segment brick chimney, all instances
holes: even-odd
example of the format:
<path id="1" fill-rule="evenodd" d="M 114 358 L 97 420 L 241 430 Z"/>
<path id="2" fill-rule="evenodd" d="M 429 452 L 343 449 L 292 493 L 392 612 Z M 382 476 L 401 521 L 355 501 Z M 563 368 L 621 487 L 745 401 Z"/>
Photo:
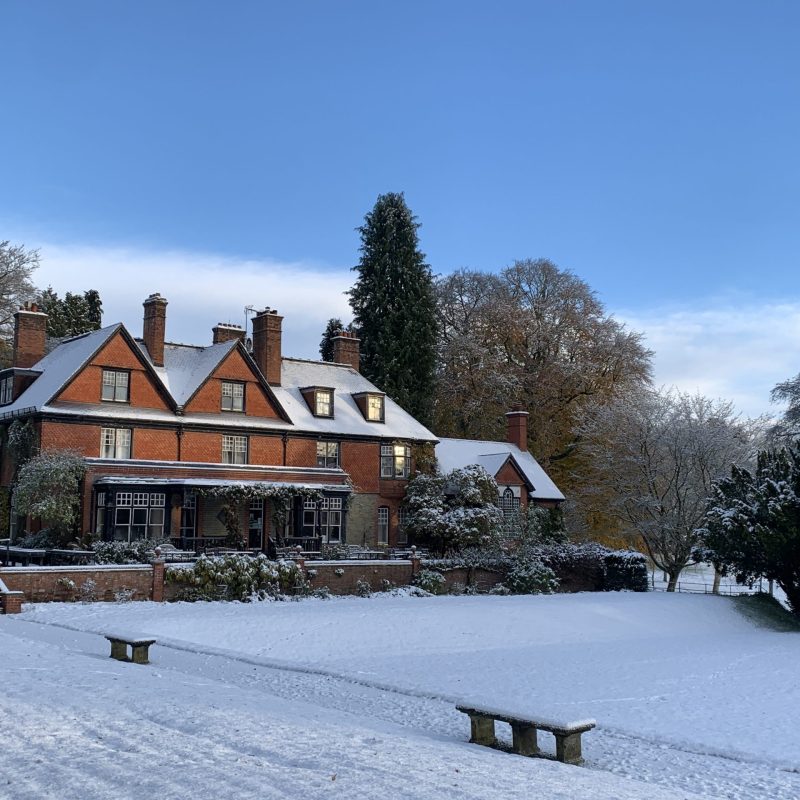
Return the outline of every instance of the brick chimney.
<path id="1" fill-rule="evenodd" d="M 336 363 L 347 364 L 357 371 L 360 369 L 360 339 L 352 332 L 339 330 L 332 339 L 333 345 L 333 361 Z"/>
<path id="2" fill-rule="evenodd" d="M 154 365 L 159 366 L 164 366 L 164 349 L 167 300 L 157 293 L 153 293 L 143 302 L 144 310 L 143 335 L 144 342 Z"/>
<path id="3" fill-rule="evenodd" d="M 217 344 L 227 342 L 235 339 L 244 340 L 245 332 L 243 328 L 237 325 L 226 323 L 219 323 L 212 329 L 213 337 L 213 344 Z"/>
<path id="4" fill-rule="evenodd" d="M 45 355 L 46 341 L 46 330 L 48 315 L 40 311 L 36 303 L 27 303 L 14 314 L 13 366 L 24 368 L 31 367 Z"/>
<path id="5" fill-rule="evenodd" d="M 253 358 L 269 384 L 279 386 L 281 385 L 282 333 L 282 316 L 278 315 L 277 311 L 268 308 L 256 314 L 252 321 L 253 331 Z"/>
<path id="6" fill-rule="evenodd" d="M 507 422 L 507 441 L 515 445 L 524 452 L 528 452 L 528 423 L 529 413 L 522 410 L 522 404 L 513 404 L 510 411 L 505 414 Z"/>

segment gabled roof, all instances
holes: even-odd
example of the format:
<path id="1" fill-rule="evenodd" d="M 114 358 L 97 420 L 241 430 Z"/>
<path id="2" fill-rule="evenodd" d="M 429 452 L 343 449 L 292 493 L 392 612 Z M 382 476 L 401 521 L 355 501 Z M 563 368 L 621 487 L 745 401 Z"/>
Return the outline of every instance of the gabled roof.
<path id="1" fill-rule="evenodd" d="M 404 410 L 389 397 L 385 396 L 385 422 L 373 422 L 367 421 L 353 398 L 353 394 L 366 393 L 384 394 L 351 366 L 333 363 L 284 358 L 282 362 L 281 387 L 272 387 L 276 397 L 292 419 L 296 429 L 330 435 L 360 435 L 372 437 L 398 438 L 431 442 L 436 441 L 436 436 Z M 310 386 L 331 387 L 335 389 L 333 418 L 315 417 L 304 400 L 300 388 Z"/>
<path id="2" fill-rule="evenodd" d="M 560 501 L 566 498 L 530 453 L 521 450 L 512 443 L 480 440 L 441 438 L 436 447 L 436 457 L 443 473 L 473 464 L 481 465 L 491 476 L 495 476 L 510 459 L 528 484 L 529 495 L 535 499 Z"/>
<path id="3" fill-rule="evenodd" d="M 245 417 L 208 413 L 183 414 L 180 421 L 189 424 L 305 432 L 328 436 L 360 436 L 435 442 L 437 437 L 387 396 L 385 400 L 385 422 L 370 422 L 365 419 L 354 399 L 353 394 L 366 393 L 383 394 L 362 375 L 347 365 L 287 358 L 282 359 L 282 386 L 270 386 L 241 342 L 236 340 L 205 347 L 165 343 L 163 367 L 154 366 L 145 346 L 140 340 L 134 340 L 121 323 L 64 341 L 31 368 L 39 377 L 11 404 L 0 408 L 0 419 L 25 412 L 40 411 L 122 421 L 128 420 L 175 421 L 174 409 L 182 409 L 228 355 L 237 347 L 273 402 L 281 418 Z M 170 410 L 135 408 L 124 404 L 66 403 L 48 407 L 49 403 L 118 331 L 123 335 L 169 402 Z M 308 386 L 325 386 L 335 389 L 335 414 L 333 418 L 314 417 L 299 389 Z"/>
<path id="4" fill-rule="evenodd" d="M 61 391 L 78 373 L 82 368 L 112 337 L 123 325 L 117 324 L 65 340 L 41 359 L 31 368 L 31 372 L 38 372 L 39 376 L 12 404 L 0 407 L 0 414 L 7 415 L 19 410 L 31 408 L 39 410 Z"/>

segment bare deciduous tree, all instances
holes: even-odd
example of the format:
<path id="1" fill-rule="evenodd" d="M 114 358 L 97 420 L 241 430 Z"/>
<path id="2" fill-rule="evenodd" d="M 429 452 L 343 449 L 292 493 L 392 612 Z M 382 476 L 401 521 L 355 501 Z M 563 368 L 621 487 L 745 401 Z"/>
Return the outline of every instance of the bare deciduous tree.
<path id="1" fill-rule="evenodd" d="M 491 439 L 503 438 L 505 413 L 512 401 L 523 403 L 531 413 L 530 446 L 538 459 L 566 477 L 556 464 L 571 455 L 575 442 L 574 430 L 586 406 L 597 400 L 606 401 L 621 393 L 649 383 L 651 353 L 642 345 L 641 336 L 607 315 L 600 300 L 583 280 L 545 259 L 517 261 L 498 275 L 466 271 L 454 273 L 438 281 L 439 348 L 435 430 L 441 435 Z"/>
<path id="2" fill-rule="evenodd" d="M 8 337 L 13 325 L 13 315 L 22 303 L 32 299 L 37 291 L 31 281 L 32 272 L 39 266 L 39 250 L 28 250 L 22 245 L 12 245 L 8 240 L 0 240 L 0 336 Z"/>
<path id="3" fill-rule="evenodd" d="M 578 500 L 586 514 L 595 511 L 609 515 L 640 538 L 655 565 L 668 575 L 668 591 L 674 591 L 680 572 L 692 562 L 714 481 L 728 474 L 732 465 L 742 465 L 754 456 L 759 421 L 741 421 L 729 402 L 711 400 L 701 395 L 684 394 L 674 391 L 643 391 L 595 408 L 580 427 L 583 468 L 578 481 Z"/>

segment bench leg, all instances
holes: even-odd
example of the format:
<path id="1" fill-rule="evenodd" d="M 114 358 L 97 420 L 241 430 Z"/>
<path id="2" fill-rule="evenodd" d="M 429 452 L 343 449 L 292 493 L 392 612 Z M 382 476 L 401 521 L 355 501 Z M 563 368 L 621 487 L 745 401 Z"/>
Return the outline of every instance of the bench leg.
<path id="1" fill-rule="evenodd" d="M 570 764 L 579 764 L 582 762 L 581 737 L 580 733 L 572 734 L 555 734 L 556 742 L 556 757 L 558 761 Z"/>
<path id="2" fill-rule="evenodd" d="M 111 641 L 111 652 L 110 657 L 121 661 L 129 661 L 126 642 L 121 641 Z"/>
<path id="3" fill-rule="evenodd" d="M 531 725 L 512 724 L 512 735 L 513 739 L 512 748 L 512 752 L 525 756 L 531 756 L 538 755 L 539 751 L 536 727 Z"/>
<path id="4" fill-rule="evenodd" d="M 492 747 L 496 744 L 495 731 L 495 723 L 494 718 L 474 715 L 470 715 L 471 727 L 471 735 L 470 742 Z"/>
<path id="5" fill-rule="evenodd" d="M 132 646 L 132 662 L 138 664 L 148 664 L 149 662 L 148 657 L 149 645 L 141 645 L 137 646 Z"/>

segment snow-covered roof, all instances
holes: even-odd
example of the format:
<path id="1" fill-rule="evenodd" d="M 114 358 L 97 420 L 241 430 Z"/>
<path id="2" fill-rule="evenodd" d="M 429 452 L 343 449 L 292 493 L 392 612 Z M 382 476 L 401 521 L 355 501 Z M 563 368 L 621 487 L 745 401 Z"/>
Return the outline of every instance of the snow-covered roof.
<path id="1" fill-rule="evenodd" d="M 116 324 L 65 340 L 36 363 L 31 370 L 41 373 L 26 390 L 10 404 L 0 407 L 0 415 L 11 415 L 15 412 L 31 408 L 39 410 L 49 402 L 80 370 L 84 364 L 123 326 Z"/>
<path id="2" fill-rule="evenodd" d="M 182 414 L 179 421 L 188 425 L 309 432 L 335 436 L 356 436 L 398 438 L 421 441 L 437 441 L 432 433 L 387 396 L 385 402 L 385 422 L 370 422 L 365 419 L 352 395 L 380 391 L 364 377 L 348 365 L 284 358 L 282 362 L 281 386 L 266 386 L 287 419 L 205 413 Z M 0 418 L 34 410 L 39 411 L 125 421 L 176 422 L 174 411 L 115 404 L 59 402 L 57 408 L 47 405 L 106 342 L 119 330 L 126 330 L 120 323 L 63 342 L 32 367 L 40 376 L 11 404 L 0 408 Z M 164 350 L 164 367 L 155 366 L 142 340 L 134 340 L 141 354 L 179 410 L 183 407 L 223 360 L 239 343 L 235 340 L 203 347 L 166 343 Z M 334 389 L 334 415 L 331 419 L 313 416 L 299 389 L 310 386 L 330 387 Z"/>
<path id="3" fill-rule="evenodd" d="M 281 386 L 272 386 L 273 392 L 293 422 L 295 429 L 334 435 L 359 435 L 427 441 L 436 441 L 436 436 L 404 410 L 389 397 L 385 397 L 384 422 L 367 422 L 352 395 L 372 392 L 382 394 L 374 385 L 352 367 L 333 363 L 284 358 L 282 363 Z M 313 415 L 299 389 L 311 386 L 334 387 L 334 416 L 330 418 L 317 417 Z"/>
<path id="4" fill-rule="evenodd" d="M 446 438 L 442 437 L 436 447 L 436 455 L 440 468 L 444 472 L 474 464 L 484 467 L 488 473 L 494 476 L 510 458 L 532 487 L 529 491 L 531 497 L 542 500 L 565 500 L 564 496 L 531 454 L 508 442 Z"/>
<path id="5" fill-rule="evenodd" d="M 154 368 L 179 407 L 185 405 L 200 386 L 231 351 L 236 347 L 237 340 L 225 342 L 204 347 L 170 344 L 164 344 L 164 366 Z"/>

